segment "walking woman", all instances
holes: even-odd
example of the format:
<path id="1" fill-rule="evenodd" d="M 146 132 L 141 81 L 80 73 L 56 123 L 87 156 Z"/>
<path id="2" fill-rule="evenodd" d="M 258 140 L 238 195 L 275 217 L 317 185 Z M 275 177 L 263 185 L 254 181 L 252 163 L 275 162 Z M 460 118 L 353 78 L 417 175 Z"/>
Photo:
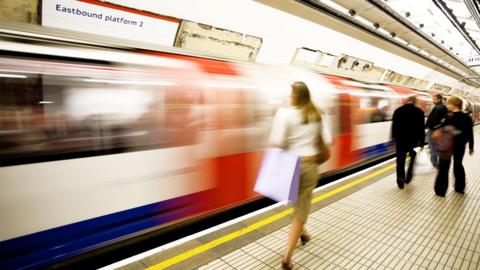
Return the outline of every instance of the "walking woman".
<path id="1" fill-rule="evenodd" d="M 292 84 L 291 103 L 292 107 L 285 109 L 279 109 L 276 113 L 270 139 L 270 144 L 276 147 L 280 147 L 289 151 L 301 157 L 301 171 L 298 198 L 294 207 L 294 211 L 285 254 L 282 263 L 282 269 L 292 269 L 293 265 L 291 261 L 292 256 L 299 239 L 304 245 L 310 240 L 310 236 L 306 231 L 305 227 L 311 204 L 312 193 L 318 181 L 318 167 L 319 163 L 324 162 L 329 158 L 329 152 L 322 137 L 322 126 L 322 116 L 318 109 L 312 103 L 309 90 L 306 84 L 302 82 L 296 82 Z"/>
<path id="2" fill-rule="evenodd" d="M 452 154 L 440 155 L 439 164 L 439 168 L 435 183 L 434 189 L 436 194 L 441 197 L 445 197 L 448 187 L 448 177 L 451 160 L 451 155 L 453 155 L 453 168 L 455 179 L 455 191 L 462 194 L 464 193 L 465 185 L 465 171 L 462 163 L 465 152 L 465 147 L 468 142 L 469 146 L 469 154 L 473 156 L 474 150 L 473 123 L 470 116 L 462 111 L 462 100 L 455 96 L 451 96 L 447 102 L 447 106 L 449 113 L 443 122 L 441 127 L 453 126 L 457 130 L 453 133 L 458 133 L 453 138 L 453 148 Z"/>

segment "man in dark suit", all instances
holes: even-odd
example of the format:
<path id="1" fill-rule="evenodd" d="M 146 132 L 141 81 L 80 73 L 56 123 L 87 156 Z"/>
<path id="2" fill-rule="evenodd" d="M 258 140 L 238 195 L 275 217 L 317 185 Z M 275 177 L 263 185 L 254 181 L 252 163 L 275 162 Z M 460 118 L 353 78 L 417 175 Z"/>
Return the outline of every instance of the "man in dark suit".
<path id="1" fill-rule="evenodd" d="M 425 134 L 424 113 L 420 108 L 416 107 L 416 96 L 409 96 L 405 104 L 395 110 L 392 120 L 392 137 L 395 143 L 396 148 L 397 182 L 399 188 L 403 189 L 405 183 L 409 183 L 413 176 L 413 166 L 416 154 L 414 148 L 418 146 L 423 147 L 425 139 Z M 410 157 L 410 163 L 408 168 L 406 178 L 405 175 L 405 162 L 407 152 Z"/>
<path id="2" fill-rule="evenodd" d="M 433 142 L 432 137 L 433 132 L 440 126 L 442 119 L 446 117 L 447 113 L 447 107 L 443 104 L 442 99 L 443 99 L 441 94 L 438 93 L 433 95 L 432 100 L 435 106 L 433 108 L 426 121 L 426 126 L 428 129 L 427 135 L 430 152 L 431 161 L 433 166 L 437 168 L 439 163 L 438 152 L 436 144 Z"/>

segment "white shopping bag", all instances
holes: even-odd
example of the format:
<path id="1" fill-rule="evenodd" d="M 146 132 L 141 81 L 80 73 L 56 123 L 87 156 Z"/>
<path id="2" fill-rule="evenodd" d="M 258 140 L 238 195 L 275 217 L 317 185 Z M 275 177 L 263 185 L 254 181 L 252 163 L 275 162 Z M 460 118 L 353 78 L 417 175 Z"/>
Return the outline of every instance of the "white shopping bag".
<path id="1" fill-rule="evenodd" d="M 432 165 L 429 157 L 425 150 L 418 149 L 414 149 L 417 153 L 414 164 L 414 172 L 417 174 L 425 174 L 430 173 L 433 169 L 433 165 Z"/>
<path id="2" fill-rule="evenodd" d="M 255 186 L 254 191 L 274 200 L 278 202 L 293 203 L 297 201 L 300 176 L 300 157 L 287 151 L 277 148 L 269 148 L 265 150 L 260 171 Z"/>

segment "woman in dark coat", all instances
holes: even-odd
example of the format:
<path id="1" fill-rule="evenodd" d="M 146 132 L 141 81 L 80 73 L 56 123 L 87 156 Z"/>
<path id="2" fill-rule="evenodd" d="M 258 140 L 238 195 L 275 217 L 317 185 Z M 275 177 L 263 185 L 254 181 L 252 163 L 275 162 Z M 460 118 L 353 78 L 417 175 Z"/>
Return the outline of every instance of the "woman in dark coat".
<path id="1" fill-rule="evenodd" d="M 442 128 L 445 129 L 449 128 L 454 129 L 453 134 L 453 144 L 448 154 L 440 153 L 439 168 L 434 187 L 436 195 L 443 197 L 445 196 L 448 188 L 448 177 L 451 160 L 451 156 L 453 156 L 453 167 L 455 179 L 455 191 L 462 194 L 464 193 L 465 185 L 465 171 L 462 163 L 465 152 L 465 147 L 468 142 L 470 156 L 474 154 L 474 150 L 473 124 L 470 116 L 462 111 L 462 100 L 455 96 L 451 96 L 447 102 L 447 106 L 449 113 L 442 123 Z"/>

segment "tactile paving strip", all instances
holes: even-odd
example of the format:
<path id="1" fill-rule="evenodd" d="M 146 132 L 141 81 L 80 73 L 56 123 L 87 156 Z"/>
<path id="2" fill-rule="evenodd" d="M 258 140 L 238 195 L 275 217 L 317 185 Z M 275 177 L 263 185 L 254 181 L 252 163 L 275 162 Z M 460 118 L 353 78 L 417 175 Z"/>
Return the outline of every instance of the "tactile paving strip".
<path id="1" fill-rule="evenodd" d="M 464 196 L 453 191 L 453 176 L 451 167 L 450 186 L 445 198 L 436 197 L 433 190 L 435 172 L 424 175 L 416 175 L 410 184 L 403 190 L 397 189 L 395 173 L 390 175 L 379 181 L 370 185 L 311 214 L 307 226 L 313 239 L 305 246 L 299 245 L 293 258 L 294 269 L 480 269 L 480 146 L 480 137 L 477 132 L 476 155 L 471 157 L 466 154 L 464 161 L 467 177 L 467 185 Z M 289 226 L 286 226 L 225 256 L 218 258 L 199 268 L 203 270 L 210 269 L 281 269 L 280 264 L 286 243 Z"/>

